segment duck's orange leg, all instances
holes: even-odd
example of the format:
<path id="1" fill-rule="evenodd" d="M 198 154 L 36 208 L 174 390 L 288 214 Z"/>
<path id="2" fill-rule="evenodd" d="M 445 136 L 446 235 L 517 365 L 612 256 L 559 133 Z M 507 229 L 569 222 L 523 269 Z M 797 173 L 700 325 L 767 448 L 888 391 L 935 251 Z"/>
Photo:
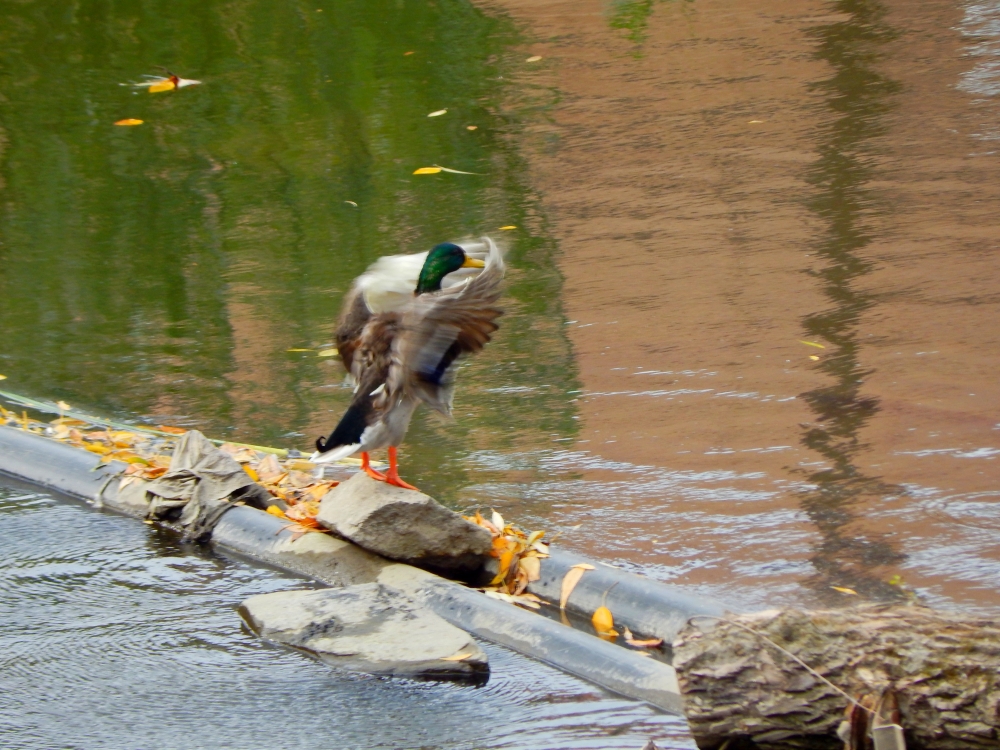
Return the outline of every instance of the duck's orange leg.
<path id="1" fill-rule="evenodd" d="M 389 484 L 406 489 L 413 490 L 419 490 L 416 487 L 407 483 L 400 478 L 398 474 L 397 447 L 393 446 L 388 447 L 389 469 L 386 475 L 386 480 Z"/>
<path id="2" fill-rule="evenodd" d="M 381 481 L 387 481 L 387 476 L 373 469 L 370 465 L 370 457 L 368 452 L 362 452 L 361 457 L 362 461 L 361 466 L 361 470 L 374 480 Z"/>

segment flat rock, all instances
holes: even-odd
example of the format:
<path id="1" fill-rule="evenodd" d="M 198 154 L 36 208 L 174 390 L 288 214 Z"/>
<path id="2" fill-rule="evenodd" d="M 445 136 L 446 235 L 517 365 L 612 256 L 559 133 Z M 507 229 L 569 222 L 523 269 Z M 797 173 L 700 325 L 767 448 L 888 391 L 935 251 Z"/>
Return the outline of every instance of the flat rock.
<path id="1" fill-rule="evenodd" d="M 486 529 L 469 522 L 421 492 L 399 488 L 373 479 L 360 472 L 325 495 L 317 519 L 324 526 L 360 546 L 385 557 L 432 569 L 450 571 L 479 569 L 491 548 L 493 538 Z"/>
<path id="2" fill-rule="evenodd" d="M 400 592 L 376 582 L 335 589 L 305 590 L 269 593 L 252 597 L 242 602 L 239 612 L 251 629 L 263 639 L 309 652 L 329 664 L 345 669 L 373 674 L 430 679 L 485 679 L 489 673 L 487 656 L 468 633 L 453 626 L 434 613 L 417 605 Z"/>

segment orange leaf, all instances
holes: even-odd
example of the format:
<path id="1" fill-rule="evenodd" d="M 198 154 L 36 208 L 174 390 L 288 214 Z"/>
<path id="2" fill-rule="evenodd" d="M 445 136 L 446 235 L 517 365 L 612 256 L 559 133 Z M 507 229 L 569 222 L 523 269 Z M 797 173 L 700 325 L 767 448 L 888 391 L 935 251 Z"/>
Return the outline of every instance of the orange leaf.
<path id="1" fill-rule="evenodd" d="M 605 606 L 600 606 L 594 613 L 592 617 L 592 623 L 595 629 L 599 633 L 606 633 L 613 630 L 614 625 L 613 616 L 610 610 Z"/>
<path id="2" fill-rule="evenodd" d="M 159 425 L 155 428 L 162 432 L 170 434 L 182 435 L 186 433 L 188 430 L 171 426 Z"/>
<path id="3" fill-rule="evenodd" d="M 115 122 L 114 125 L 119 126 L 135 126 L 143 124 L 143 120 L 139 119 L 131 118 L 127 118 Z"/>
<path id="4" fill-rule="evenodd" d="M 642 640 L 633 638 L 635 637 L 627 627 L 624 630 L 625 641 L 630 646 L 638 648 L 655 648 L 663 645 L 663 640 L 658 638 Z"/>

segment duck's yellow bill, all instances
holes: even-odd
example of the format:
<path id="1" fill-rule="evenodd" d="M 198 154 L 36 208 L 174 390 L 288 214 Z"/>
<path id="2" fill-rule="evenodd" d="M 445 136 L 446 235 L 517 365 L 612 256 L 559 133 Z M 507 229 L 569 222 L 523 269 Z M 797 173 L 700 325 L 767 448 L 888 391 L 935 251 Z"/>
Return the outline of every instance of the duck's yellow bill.
<path id="1" fill-rule="evenodd" d="M 485 268 L 485 261 L 469 257 L 467 257 L 462 266 L 464 268 Z"/>

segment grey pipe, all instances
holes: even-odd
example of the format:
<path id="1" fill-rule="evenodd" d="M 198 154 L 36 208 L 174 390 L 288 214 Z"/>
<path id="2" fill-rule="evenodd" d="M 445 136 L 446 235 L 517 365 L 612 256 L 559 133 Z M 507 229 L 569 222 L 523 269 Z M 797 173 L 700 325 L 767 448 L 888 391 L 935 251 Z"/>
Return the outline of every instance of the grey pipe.
<path id="1" fill-rule="evenodd" d="M 235 507 L 222 517 L 212 535 L 213 544 L 233 552 L 335 586 L 378 581 L 400 590 L 454 624 L 482 638 L 507 647 L 630 698 L 644 700 L 667 711 L 681 713 L 681 700 L 673 668 L 517 607 L 485 597 L 474 590 L 407 565 L 391 562 L 329 535 L 309 534 L 296 538 L 283 520 L 249 507 Z M 0 426 L 0 472 L 135 516 L 144 516 L 143 508 L 118 498 L 118 476 L 123 464 L 102 465 L 97 456 L 26 431 Z M 560 570 L 570 567 L 577 558 L 561 553 L 547 561 L 538 590 L 548 592 L 561 583 Z M 593 578 L 578 595 L 586 607 L 605 578 L 596 574 L 600 568 L 585 575 Z M 625 585 L 621 605 L 640 595 L 634 586 Z M 638 632 L 651 633 L 656 631 L 635 625 Z M 637 615 L 636 622 L 646 622 Z"/>

